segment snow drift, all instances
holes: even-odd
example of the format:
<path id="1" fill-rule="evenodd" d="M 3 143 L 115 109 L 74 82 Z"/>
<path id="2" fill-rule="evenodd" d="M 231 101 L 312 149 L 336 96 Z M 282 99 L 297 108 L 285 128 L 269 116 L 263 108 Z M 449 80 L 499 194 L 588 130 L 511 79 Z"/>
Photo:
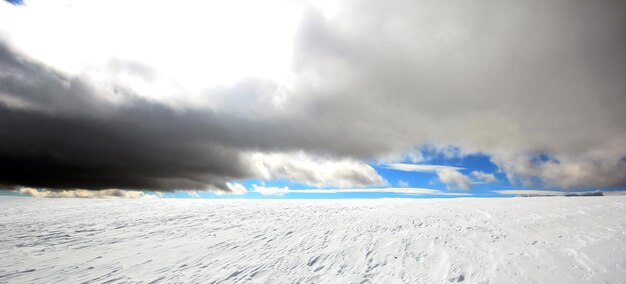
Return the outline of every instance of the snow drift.
<path id="1" fill-rule="evenodd" d="M 200 282 L 305 283 L 432 283 L 453 282 L 478 283 L 620 283 L 626 278 L 626 196 L 577 198 L 551 197 L 497 199 L 361 200 L 192 200 L 104 199 L 100 200 L 0 197 L 0 282 L 19 283 L 133 282 L 144 283 Z"/>

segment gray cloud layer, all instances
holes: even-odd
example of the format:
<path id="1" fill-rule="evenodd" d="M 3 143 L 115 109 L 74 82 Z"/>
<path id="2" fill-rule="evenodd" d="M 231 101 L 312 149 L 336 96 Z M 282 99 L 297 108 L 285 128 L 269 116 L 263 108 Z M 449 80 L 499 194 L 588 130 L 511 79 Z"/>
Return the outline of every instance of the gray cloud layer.
<path id="1" fill-rule="evenodd" d="M 227 190 L 226 181 L 258 176 L 247 158 L 251 152 L 288 153 L 301 151 L 330 160 L 364 161 L 405 154 L 418 144 L 457 145 L 466 153 L 481 152 L 488 154 L 513 182 L 563 187 L 614 186 L 626 184 L 626 83 L 626 17 L 624 1 L 536 1 L 514 2 L 394 1 L 381 4 L 376 1 L 348 1 L 336 16 L 326 16 L 311 8 L 297 31 L 294 65 L 295 85 L 283 91 L 276 83 L 250 79 L 225 89 L 207 91 L 204 95 L 215 103 L 212 108 L 169 104 L 139 98 L 132 89 L 117 84 L 95 84 L 85 78 L 67 76 L 0 45 L 0 178 L 1 184 L 62 188 L 206 189 Z M 363 166 L 349 166 L 360 171 L 341 174 L 363 186 L 365 181 L 382 182 Z M 114 70 L 139 73 L 151 78 L 157 73 L 140 64 L 115 61 Z M 279 105 L 272 102 L 277 89 L 286 94 Z M 534 159 L 540 153 L 552 157 L 545 162 Z"/>
<path id="2" fill-rule="evenodd" d="M 146 188 L 159 189 L 221 187 L 227 179 L 244 177 L 249 175 L 241 164 L 237 152 L 215 137 L 228 136 L 227 126 L 218 124 L 213 113 L 193 111 L 178 113 L 170 107 L 139 99 L 127 90 L 117 90 L 118 94 L 126 97 L 124 105 L 116 105 L 97 95 L 97 90 L 79 78 L 71 78 L 20 57 L 10 51 L 4 46 L 0 46 L 0 92 L 6 98 L 0 108 L 0 182 L 10 185 L 23 185 L 56 188 L 79 188 L 100 189 L 116 187 L 123 188 Z"/>
<path id="3" fill-rule="evenodd" d="M 70 77 L 22 57 L 8 49 L 5 45 L 0 45 L 0 137 L 0 184 L 56 188 L 81 188 L 90 189 L 123 188 L 161 190 L 188 189 L 232 191 L 227 182 L 234 179 L 288 177 L 292 180 L 319 186 L 352 186 L 379 185 L 383 181 L 372 168 L 352 159 L 338 159 L 322 154 L 317 167 L 311 159 L 298 153 L 281 155 L 253 155 L 255 151 L 277 152 L 301 150 L 299 141 L 307 141 L 304 129 L 300 130 L 297 120 L 289 122 L 282 117 L 245 116 L 225 108 L 218 112 L 208 109 L 182 109 L 143 99 L 121 86 L 94 86 L 86 79 Z M 252 95 L 263 96 L 268 82 L 245 81 L 229 90 L 220 90 L 224 96 Z M 312 151 L 322 150 L 309 147 L 303 148 Z M 122 97 L 112 99 L 105 95 Z"/>
<path id="4" fill-rule="evenodd" d="M 466 152 L 488 153 L 513 181 L 529 184 L 537 177 L 544 185 L 564 187 L 611 186 L 626 184 L 626 114 L 623 110 L 626 99 L 626 54 L 623 49 L 626 44 L 626 19 L 623 1 L 526 1 L 522 3 L 483 1 L 462 4 L 451 1 L 394 1 L 393 5 L 380 6 L 370 1 L 358 1 L 333 20 L 312 12 L 302 26 L 299 58 L 302 90 L 312 93 L 310 102 L 320 113 L 321 125 L 339 121 L 357 137 L 368 137 L 365 152 L 381 152 L 406 148 L 419 143 L 452 144 L 459 146 Z M 540 153 L 547 153 L 555 159 L 537 164 L 533 157 Z"/>

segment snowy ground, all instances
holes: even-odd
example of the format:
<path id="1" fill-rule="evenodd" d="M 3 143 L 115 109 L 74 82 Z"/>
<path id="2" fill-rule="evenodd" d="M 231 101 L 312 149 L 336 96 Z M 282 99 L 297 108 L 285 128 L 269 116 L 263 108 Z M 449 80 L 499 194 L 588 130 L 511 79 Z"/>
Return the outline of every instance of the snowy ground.
<path id="1" fill-rule="evenodd" d="M 493 199 L 359 200 L 203 200 L 53 199 L 0 197 L 0 282 L 20 283 L 29 282 L 49 283 L 102 282 L 237 282 L 410 283 L 462 282 L 467 283 L 624 283 L 626 279 L 626 196 L 609 197 L 561 197 Z"/>

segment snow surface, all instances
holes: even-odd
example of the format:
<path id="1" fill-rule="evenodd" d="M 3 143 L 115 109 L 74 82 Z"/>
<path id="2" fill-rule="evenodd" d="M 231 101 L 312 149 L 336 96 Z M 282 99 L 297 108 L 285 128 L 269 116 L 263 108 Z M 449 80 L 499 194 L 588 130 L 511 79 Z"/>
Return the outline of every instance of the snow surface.
<path id="1" fill-rule="evenodd" d="M 567 197 L 487 199 L 277 200 L 63 199 L 0 197 L 0 282 L 21 283 L 84 282 L 178 282 L 365 283 L 436 283 L 453 282 L 476 283 L 626 283 L 626 196 L 611 197 Z"/>

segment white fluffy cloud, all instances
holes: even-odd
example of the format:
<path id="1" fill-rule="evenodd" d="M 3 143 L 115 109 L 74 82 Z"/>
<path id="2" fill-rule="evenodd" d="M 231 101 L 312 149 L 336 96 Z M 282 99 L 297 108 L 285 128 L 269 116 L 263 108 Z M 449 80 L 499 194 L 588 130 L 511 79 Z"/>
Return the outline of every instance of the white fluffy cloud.
<path id="1" fill-rule="evenodd" d="M 235 183 L 227 182 L 226 185 L 229 193 L 238 195 L 245 194 L 247 191 L 244 185 L 243 185 L 239 183 Z"/>
<path id="2" fill-rule="evenodd" d="M 447 184 L 448 188 L 453 189 L 457 189 L 468 190 L 472 188 L 472 184 L 469 178 L 461 173 L 455 170 L 449 169 L 443 169 L 438 171 L 437 170 L 437 175 L 440 181 Z"/>
<path id="3" fill-rule="evenodd" d="M 96 80 L 115 80 L 129 85 L 145 97 L 171 103 L 193 104 L 202 99 L 198 94 L 204 88 L 229 84 L 246 77 L 266 78 L 278 81 L 287 80 L 293 46 L 292 38 L 303 6 L 271 0 L 261 2 L 240 0 L 230 1 L 193 1 L 183 0 L 175 3 L 160 1 L 120 1 L 28 0 L 25 7 L 13 7 L 7 3 L 0 3 L 0 17 L 3 23 L 0 31 L 19 48 L 35 58 L 71 74 L 86 74 Z M 134 62 L 136 66 L 147 66 L 156 77 L 141 77 L 141 73 L 125 72 L 109 69 L 111 60 Z M 186 96 L 180 95 L 187 90 Z"/>
<path id="4" fill-rule="evenodd" d="M 270 187 L 255 185 L 253 185 L 253 192 L 259 193 L 263 195 L 279 195 L 281 196 L 291 191 L 289 189 L 288 187 Z"/>
<path id="5" fill-rule="evenodd" d="M 350 159 L 328 159 L 312 156 L 302 152 L 296 152 L 292 153 L 253 153 L 249 154 L 247 160 L 254 175 L 259 178 L 265 180 L 285 179 L 294 182 L 298 182 L 319 187 L 327 186 L 342 187 L 369 186 L 378 186 L 386 184 L 384 179 L 378 174 L 374 168 L 363 162 Z"/>

